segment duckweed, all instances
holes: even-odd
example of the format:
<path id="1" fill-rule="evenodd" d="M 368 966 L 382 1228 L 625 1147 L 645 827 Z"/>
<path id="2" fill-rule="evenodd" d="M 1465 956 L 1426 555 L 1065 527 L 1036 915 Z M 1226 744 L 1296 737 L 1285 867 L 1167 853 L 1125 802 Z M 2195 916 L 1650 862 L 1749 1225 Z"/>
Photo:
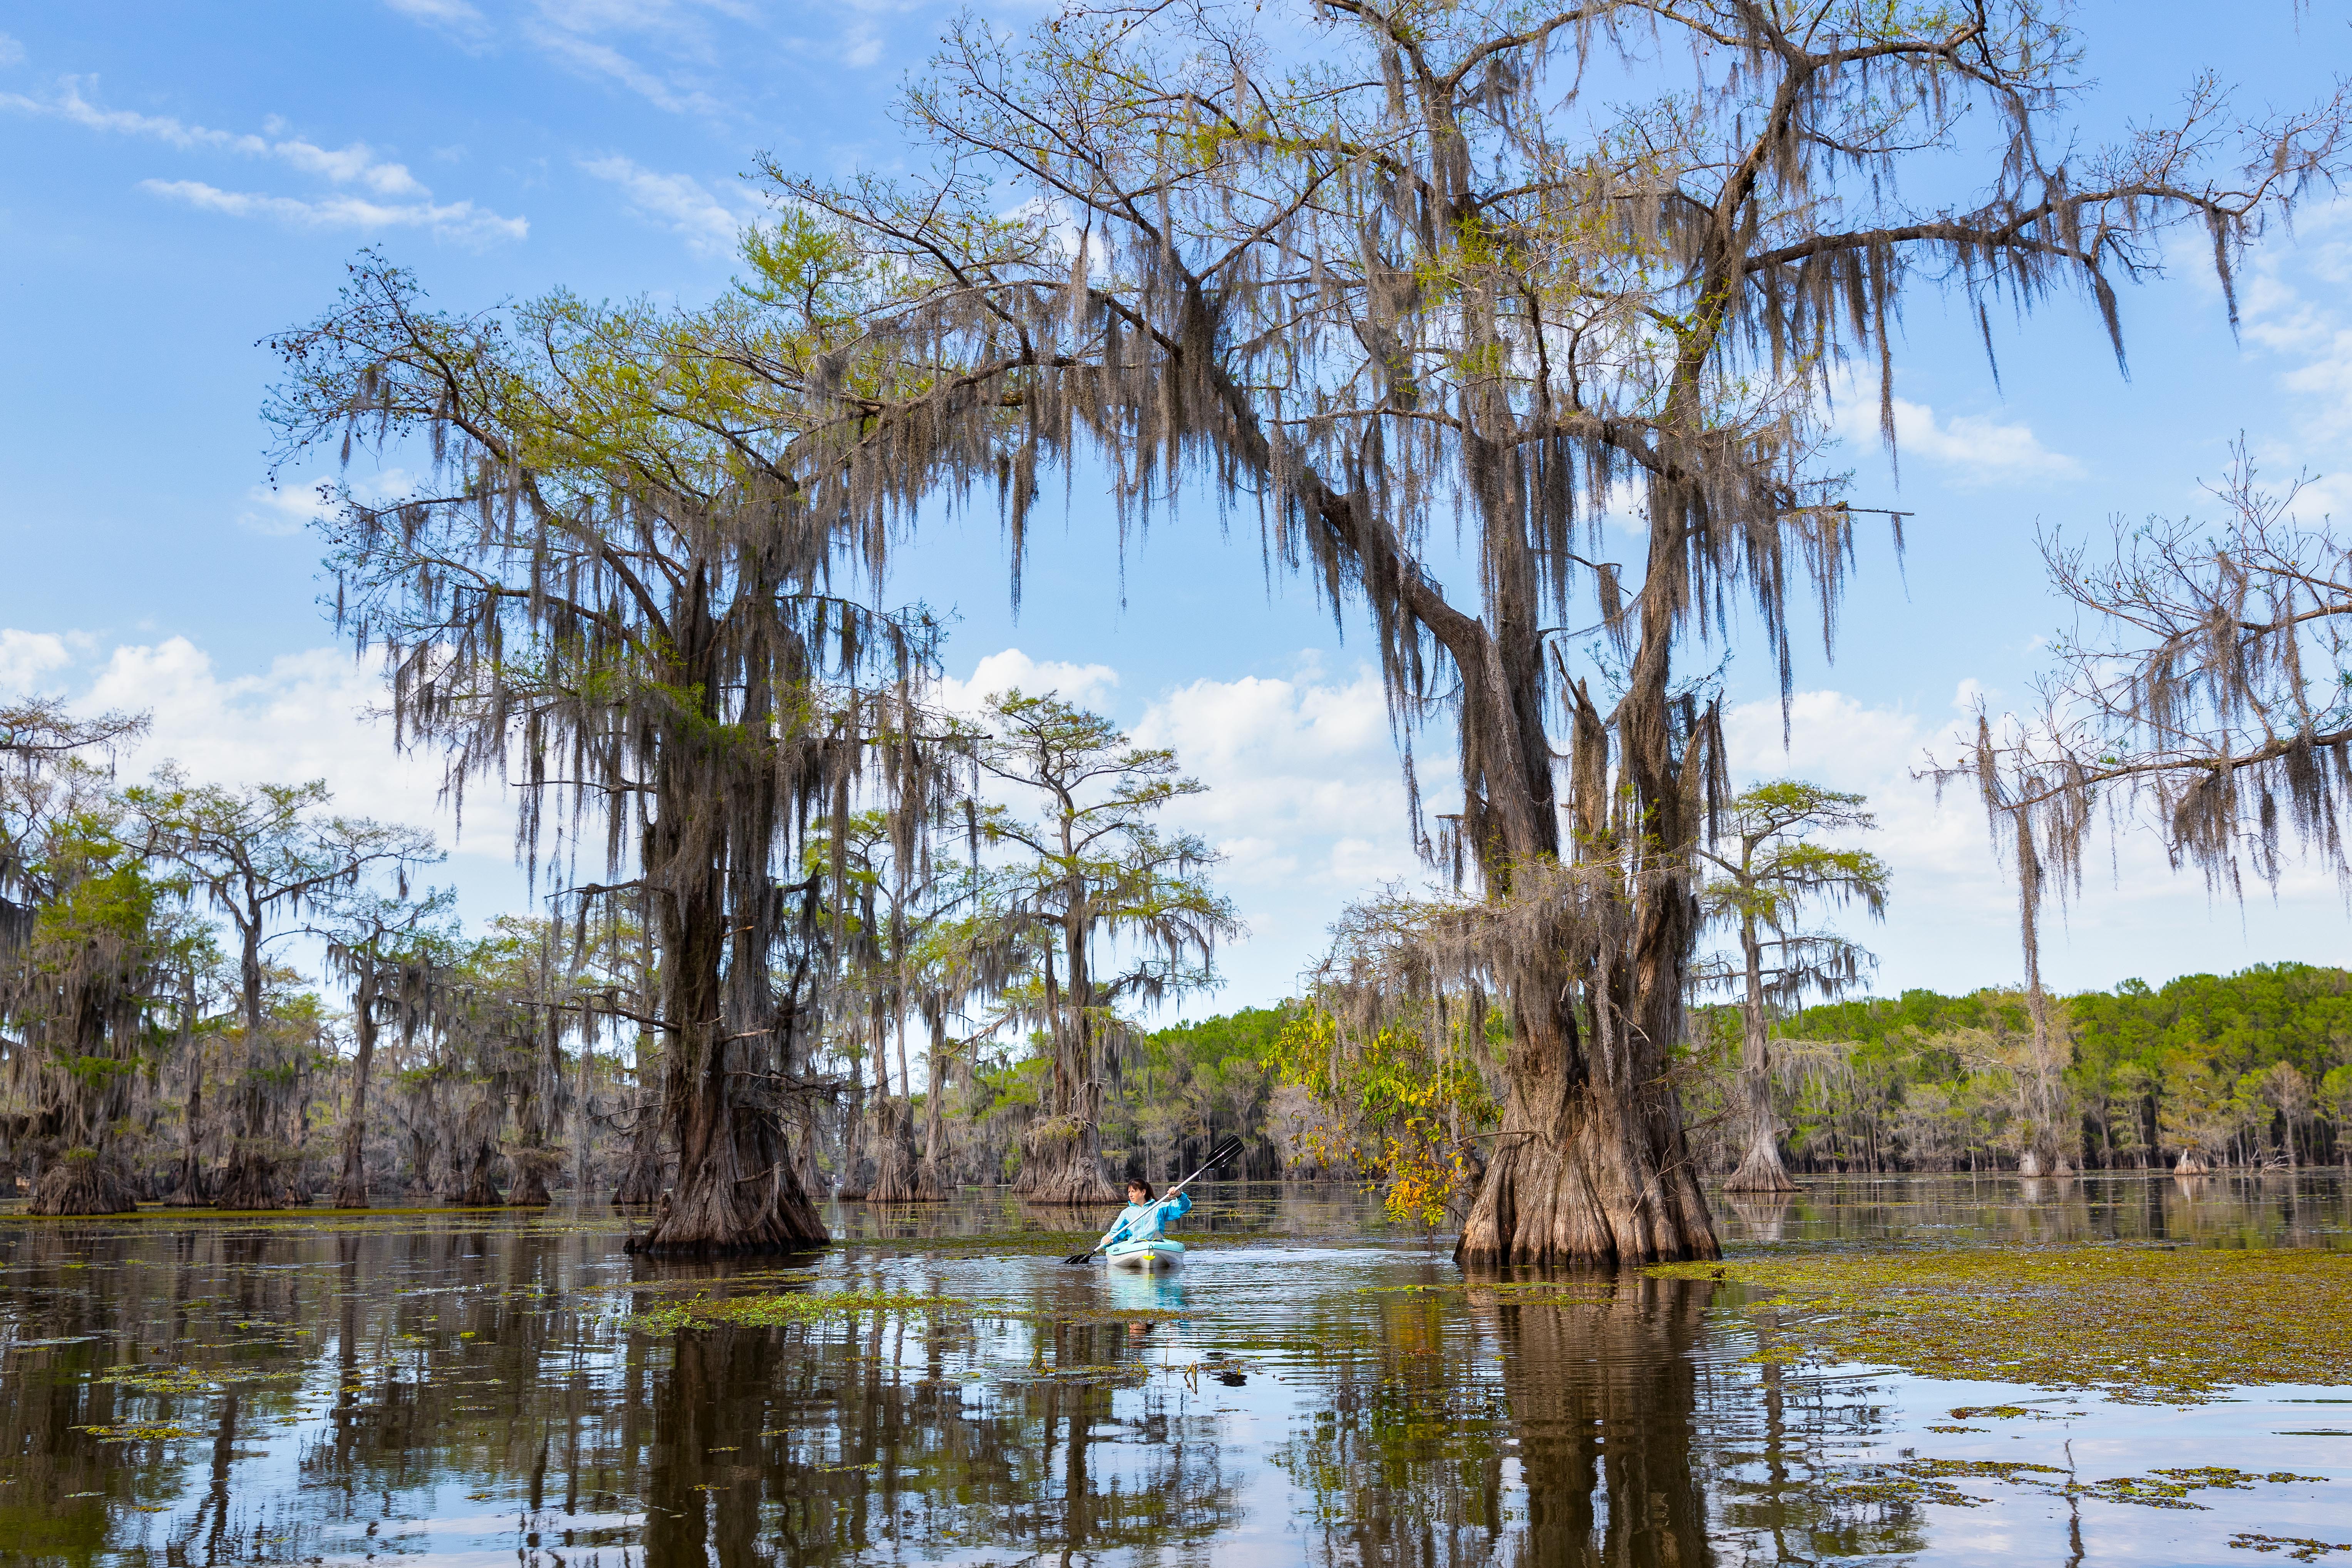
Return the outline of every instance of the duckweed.
<path id="1" fill-rule="evenodd" d="M 2229 1543 L 2232 1547 L 2263 1552 L 2287 1552 L 2292 1560 L 2305 1563 L 2316 1562 L 2324 1552 L 2352 1552 L 2352 1542 L 2327 1542 L 2310 1538 L 2274 1536 L 2262 1533 L 2242 1531 L 2233 1535 Z"/>
<path id="2" fill-rule="evenodd" d="M 1887 1365 L 1928 1376 L 2100 1391 L 2117 1401 L 2191 1405 L 2210 1400 L 2230 1386 L 2275 1383 L 2352 1383 L 2352 1256 L 2315 1250 L 2168 1250 L 2123 1245 L 1794 1254 L 1653 1268 L 1655 1278 L 1728 1279 L 1761 1293 L 1745 1309 L 1759 1320 L 1759 1360 L 1802 1359 Z M 1955 1410 L 1955 1416 L 2031 1414 L 2017 1405 Z"/>
<path id="3" fill-rule="evenodd" d="M 2281 1484 L 2324 1481 L 2326 1478 L 2281 1471 L 2258 1474 L 2224 1467 L 2197 1467 L 2158 1469 L 2150 1477 L 2122 1477 L 2073 1486 L 2070 1490 L 2105 1500 L 2168 1509 L 2202 1510 L 2206 1505 L 2189 1500 L 2187 1493 L 2201 1489 L 2251 1490 L 2255 1481 Z"/>

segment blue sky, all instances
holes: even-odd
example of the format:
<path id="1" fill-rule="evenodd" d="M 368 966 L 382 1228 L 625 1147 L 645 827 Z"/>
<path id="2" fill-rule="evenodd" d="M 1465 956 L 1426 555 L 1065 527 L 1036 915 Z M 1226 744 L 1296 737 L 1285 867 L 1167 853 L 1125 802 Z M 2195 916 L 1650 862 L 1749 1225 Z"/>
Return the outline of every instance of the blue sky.
<path id="1" fill-rule="evenodd" d="M 273 369 L 264 339 L 326 307 L 351 254 L 373 243 L 415 268 L 441 303 L 466 309 L 562 285 L 591 296 L 707 299 L 730 274 L 730 232 L 759 208 L 741 175 L 761 151 L 821 174 L 889 166 L 903 155 L 886 103 L 954 12 L 950 5 L 667 0 L 351 0 L 332 5 L 0 5 L 0 298 L 9 374 L 0 384 L 1 684 L 156 710 L 155 755 L 225 779 L 327 775 L 352 808 L 450 826 L 428 761 L 394 759 L 382 730 L 353 715 L 373 688 L 321 620 L 301 468 L 269 490 L 257 409 Z M 1769 659 L 1744 648 L 1730 668 L 1740 763 L 1749 777 L 1791 773 L 1872 794 L 1898 879 L 1887 924 L 1858 934 L 1885 956 L 1880 985 L 1962 988 L 2019 973 L 2009 896 L 1969 801 L 1937 802 L 1908 774 L 1975 691 L 2018 701 L 2061 612 L 2039 582 L 2036 526 L 2083 531 L 2115 514 L 2190 511 L 2242 429 L 2275 474 L 2340 469 L 2352 427 L 2352 209 L 2318 205 L 2252 259 L 2239 340 L 2197 251 L 2124 300 L 2133 374 L 2120 377 L 2090 310 L 2065 301 L 2000 332 L 1998 389 L 1970 325 L 1920 295 L 1896 359 L 1904 459 L 1899 489 L 1864 425 L 1850 453 L 1865 501 L 1914 510 L 1906 557 L 1872 539 L 1841 616 L 1840 658 L 1801 662 L 1792 750 L 1782 753 Z M 1081 482 L 1066 520 L 1046 520 L 1017 623 L 1008 610 L 1002 542 L 986 517 L 930 530 L 889 590 L 955 612 L 948 664 L 961 689 L 1055 683 L 1171 745 L 1213 786 L 1192 819 L 1233 854 L 1226 878 L 1254 931 L 1228 958 L 1228 1005 L 1284 994 L 1348 896 L 1413 874 L 1377 684 L 1302 584 L 1265 579 L 1246 521 L 1226 542 L 1206 499 L 1125 549 Z M 2282 957 L 2344 963 L 2345 910 L 2329 879 L 2294 876 L 2276 905 L 2213 906 L 2193 879 L 2172 878 L 2147 834 L 2126 834 L 2052 937 L 2046 969 L 2061 986 L 2103 985 Z M 2082 16 L 2097 82 L 2082 109 L 2094 135 L 2161 113 L 2200 68 L 2239 82 L 2248 109 L 2315 98 L 2347 57 L 2343 5 L 2093 5 Z M 498 802 L 474 796 L 455 870 L 478 916 L 521 900 Z"/>

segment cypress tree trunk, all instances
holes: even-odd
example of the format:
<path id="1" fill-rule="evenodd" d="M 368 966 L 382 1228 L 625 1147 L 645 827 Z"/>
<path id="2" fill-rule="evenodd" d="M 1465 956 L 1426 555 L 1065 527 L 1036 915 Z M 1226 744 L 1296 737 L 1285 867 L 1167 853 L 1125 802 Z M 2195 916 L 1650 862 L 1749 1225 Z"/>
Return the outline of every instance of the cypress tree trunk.
<path id="1" fill-rule="evenodd" d="M 1744 1193 L 1793 1192 L 1798 1189 L 1783 1166 L 1779 1149 L 1779 1126 L 1772 1100 L 1770 1066 L 1761 973 L 1761 948 L 1753 913 L 1742 916 L 1741 937 L 1746 970 L 1746 984 L 1742 1008 L 1742 1060 L 1738 1089 L 1748 1137 L 1747 1149 L 1738 1166 L 1725 1184 L 1726 1191 Z"/>
<path id="2" fill-rule="evenodd" d="M 281 1206 L 286 1193 L 268 1131 L 268 1103 L 257 1069 L 265 1027 L 262 1008 L 263 972 L 260 954 L 263 912 L 248 892 L 247 909 L 231 910 L 240 939 L 241 1012 L 244 1028 L 239 1052 L 242 1079 L 231 1092 L 232 1132 L 229 1163 L 214 1206 L 230 1210 L 260 1210 Z"/>
<path id="3" fill-rule="evenodd" d="M 134 1212 L 138 1206 L 134 1184 L 130 1173 L 112 1151 L 79 1145 L 64 1151 L 45 1163 L 26 1208 L 27 1213 L 43 1215 L 107 1215 Z"/>
<path id="4" fill-rule="evenodd" d="M 364 1136 L 366 1104 L 378 1028 L 374 1007 L 379 980 L 371 963 L 361 973 L 353 1005 L 357 1045 L 352 1068 L 352 1088 L 345 1127 L 341 1168 L 331 1201 L 336 1208 L 364 1208 L 371 1205 L 364 1160 Z"/>
<path id="5" fill-rule="evenodd" d="M 1100 1119 L 1104 1092 L 1097 1058 L 1083 921 L 1084 891 L 1078 889 L 1067 899 L 1063 946 L 1070 980 L 1066 993 L 1060 990 L 1049 961 L 1045 978 L 1048 1010 L 1054 1024 L 1055 1052 L 1044 1112 L 1024 1134 L 1024 1158 L 1013 1189 L 1017 1197 L 1048 1205 L 1097 1206 L 1118 1203 L 1121 1193 L 1102 1172 Z"/>
<path id="6" fill-rule="evenodd" d="M 945 1080 L 943 1059 L 946 1050 L 946 1035 L 942 1015 L 937 1008 L 925 1008 L 929 1037 L 924 1143 L 917 1172 L 913 1197 L 918 1201 L 939 1201 L 944 1198 L 948 1184 L 945 1169 L 948 1155 L 943 1105 Z"/>
<path id="7" fill-rule="evenodd" d="M 756 1087 L 793 1060 L 789 1039 L 799 1020 L 793 1007 L 779 1010 L 769 990 L 765 949 L 770 921 L 748 917 L 774 900 L 768 862 L 778 827 L 775 766 L 767 738 L 771 705 L 756 677 L 733 738 L 710 742 L 718 756 L 694 763 L 674 743 L 659 758 L 655 815 L 643 834 L 641 860 L 659 934 L 666 1040 L 666 1107 L 677 1170 L 648 1234 L 629 1243 L 631 1250 L 659 1257 L 706 1257 L 801 1249 L 825 1245 L 831 1238 L 798 1178 L 774 1092 Z M 701 633 L 682 661 L 709 703 L 720 684 L 710 657 L 711 625 L 706 612 L 680 619 Z M 730 890 L 744 921 L 730 920 Z M 749 767 L 733 754 L 736 744 L 747 748 Z"/>
<path id="8" fill-rule="evenodd" d="M 1718 1256 L 1712 1220 L 1685 1142 L 1678 1097 L 1664 1078 L 1667 1049 L 1682 1037 L 1687 963 L 1699 921 L 1691 870 L 1680 851 L 1696 838 L 1692 770 L 1712 763 L 1696 721 L 1685 714 L 1681 751 L 1666 699 L 1666 652 L 1671 607 L 1646 604 L 1664 584 L 1644 584 L 1643 644 L 1615 719 L 1622 763 L 1612 788 L 1610 734 L 1581 684 L 1573 688 L 1573 857 L 1607 873 L 1618 909 L 1597 936 L 1566 928 L 1516 952 L 1508 987 L 1515 1025 L 1502 1131 L 1456 1247 L 1463 1264 L 1654 1261 Z M 1516 868 L 1559 855 L 1559 819 L 1536 671 L 1541 650 L 1530 602 L 1493 637 L 1463 616 L 1449 648 L 1465 672 L 1461 713 L 1467 775 L 1486 778 L 1488 796 L 1465 816 L 1462 832 L 1481 855 L 1489 891 L 1507 898 Z M 1638 813 L 1629 829 L 1618 814 L 1626 796 Z M 1562 953 L 1584 954 L 1572 968 Z"/>

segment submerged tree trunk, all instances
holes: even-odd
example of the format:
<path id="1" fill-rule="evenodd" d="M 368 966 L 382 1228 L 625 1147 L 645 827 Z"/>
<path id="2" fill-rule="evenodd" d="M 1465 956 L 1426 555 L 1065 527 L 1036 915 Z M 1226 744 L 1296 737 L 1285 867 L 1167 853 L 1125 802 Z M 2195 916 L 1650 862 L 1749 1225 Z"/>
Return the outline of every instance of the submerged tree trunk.
<path id="1" fill-rule="evenodd" d="M 862 1072 L 853 1070 L 848 1104 L 841 1110 L 841 1165 L 835 1189 L 835 1196 L 845 1201 L 864 1201 L 869 1194 L 871 1182 L 870 1115 Z"/>
<path id="2" fill-rule="evenodd" d="M 532 1045 L 530 1062 L 517 1079 L 517 1142 L 508 1154 L 510 1174 L 507 1205 L 545 1207 L 553 1201 L 546 1181 L 550 1172 L 562 1164 L 562 1152 L 549 1146 L 546 1090 L 562 1082 L 560 1013 L 549 999 L 542 1002 L 539 1040 Z"/>
<path id="3" fill-rule="evenodd" d="M 378 1029 L 375 1008 L 378 980 L 371 963 L 361 972 L 352 1006 L 357 1042 L 352 1067 L 352 1084 L 344 1132 L 341 1168 L 331 1200 L 336 1208 L 364 1208 L 370 1206 L 370 1195 L 364 1161 L 364 1139 L 366 1105 Z"/>
<path id="4" fill-rule="evenodd" d="M 260 953 L 262 909 L 255 904 L 232 912 L 241 941 L 240 968 L 242 1033 L 239 1050 L 240 1074 L 230 1096 L 232 1127 L 229 1163 L 214 1205 L 226 1210 L 262 1210 L 282 1206 L 287 1185 L 279 1172 L 276 1148 L 269 1135 L 269 1107 L 259 1058 L 268 1031 L 263 1017 L 263 972 Z"/>
<path id="5" fill-rule="evenodd" d="M 45 1163 L 26 1208 L 27 1213 L 43 1215 L 106 1215 L 134 1212 L 138 1206 L 134 1181 L 114 1152 L 88 1147 L 69 1148 Z"/>
<path id="6" fill-rule="evenodd" d="M 1671 1089 L 1659 1083 L 1654 1053 L 1638 1036 L 1644 1024 L 1655 1038 L 1680 996 L 1663 999 L 1631 984 L 1609 1000 L 1624 1004 L 1618 1037 L 1583 1047 L 1574 1016 L 1557 999 L 1569 990 L 1557 973 L 1520 983 L 1512 999 L 1518 1024 L 1509 1064 L 1510 1088 L 1496 1153 L 1465 1222 L 1455 1257 L 1465 1266 L 1558 1262 L 1636 1262 L 1718 1256 L 1711 1219 L 1684 1138 L 1679 1110 Z"/>
<path id="7" fill-rule="evenodd" d="M 207 1203 L 200 1151 L 200 1132 L 203 1112 L 203 1063 L 200 1047 L 191 1049 L 188 1066 L 190 1084 L 184 1111 L 184 1142 L 178 1173 L 173 1189 L 159 1201 L 165 1206 L 202 1206 Z"/>
<path id="8" fill-rule="evenodd" d="M 2042 870 L 2028 818 L 2020 812 L 2015 822 L 2015 848 L 2020 879 L 2021 929 L 2031 1030 L 2032 1058 L 2027 1071 L 2028 1125 L 2026 1141 L 2020 1153 L 2019 1173 L 2026 1177 L 2071 1173 L 2071 1164 L 2058 1131 L 2061 1064 L 2039 971 L 2038 925 Z"/>
<path id="9" fill-rule="evenodd" d="M 1779 1126 L 1772 1098 L 1771 1068 L 1762 982 L 1760 942 L 1753 913 L 1742 915 L 1741 937 L 1746 973 L 1742 1009 L 1742 1058 L 1738 1088 L 1747 1134 L 1747 1149 L 1738 1167 L 1724 1184 L 1727 1192 L 1744 1193 L 1794 1192 L 1798 1187 L 1786 1173 L 1779 1149 Z"/>
<path id="10" fill-rule="evenodd" d="M 666 1100 L 666 1085 L 659 1058 L 649 1062 L 642 1037 L 637 1050 L 638 1066 L 623 1170 L 612 1200 L 618 1206 L 651 1205 L 657 1201 L 663 1189 L 667 1163 L 661 1135 L 666 1121 L 661 1108 Z M 645 1094 L 648 1065 L 654 1079 L 652 1097 Z"/>
<path id="11" fill-rule="evenodd" d="M 649 1234 L 630 1240 L 629 1249 L 652 1256 L 698 1258 L 803 1249 L 829 1243 L 829 1234 L 803 1187 L 784 1132 L 782 1075 L 793 1067 L 792 1035 L 800 1024 L 797 994 L 778 1007 L 766 965 L 773 917 L 754 919 L 753 910 L 772 910 L 778 897 L 768 859 L 780 825 L 776 810 L 777 772 L 766 742 L 772 704 L 756 686 L 745 695 L 741 734 L 753 737 L 750 768 L 723 767 L 725 786 L 704 775 L 699 799 L 682 775 L 684 759 L 665 754 L 655 816 L 644 832 L 642 863 L 659 933 L 666 1065 L 666 1115 L 677 1156 L 676 1184 L 665 1194 Z M 719 864 L 713 842 L 732 842 L 732 864 Z M 698 817 L 724 814 L 726 826 Z"/>
<path id="12" fill-rule="evenodd" d="M 1522 944 L 1508 981 L 1514 1026 L 1504 1125 L 1455 1250 L 1462 1264 L 1640 1263 L 1719 1256 L 1712 1221 L 1685 1140 L 1679 1098 L 1665 1075 L 1668 1049 L 1681 1038 L 1687 966 L 1700 918 L 1684 848 L 1695 839 L 1702 770 L 1719 765 L 1711 740 L 1685 711 L 1680 747 L 1666 697 L 1666 637 L 1651 633 L 1671 623 L 1671 607 L 1648 604 L 1664 584 L 1645 584 L 1643 645 L 1615 720 L 1622 760 L 1614 789 L 1609 777 L 1610 733 L 1581 684 L 1572 687 L 1574 858 L 1607 879 L 1594 932 L 1571 930 L 1565 915 L 1554 938 Z M 1559 853 L 1549 750 L 1532 673 L 1541 650 L 1531 616 L 1501 639 L 1481 636 L 1454 654 L 1466 672 L 1461 718 L 1466 754 L 1511 757 L 1511 766 L 1481 760 L 1490 795 L 1462 828 L 1480 852 L 1491 895 L 1510 896 L 1514 874 Z M 1638 814 L 1630 825 L 1618 815 L 1628 799 Z M 1566 969 L 1559 954 L 1580 955 Z"/>
<path id="13" fill-rule="evenodd" d="M 888 1063 L 878 1019 L 874 1045 L 877 1079 L 873 1129 L 874 1175 L 867 1194 L 870 1201 L 887 1203 L 907 1202 L 914 1197 L 916 1155 L 913 1143 L 911 1110 L 902 1070 L 899 1096 L 894 1098 L 888 1077 Z"/>
<path id="14" fill-rule="evenodd" d="M 1044 973 L 1047 1005 L 1053 1023 L 1055 1051 L 1044 1111 L 1024 1132 L 1024 1159 L 1012 1191 L 1022 1199 L 1045 1205 L 1098 1206 L 1118 1203 L 1121 1194 L 1102 1171 L 1100 1118 L 1104 1097 L 1090 1005 L 1092 999 L 1083 931 L 1075 918 L 1066 923 L 1063 946 L 1070 974 L 1067 991 L 1059 990 L 1050 960 Z M 1084 907 L 1082 889 L 1068 900 L 1073 912 Z"/>
<path id="15" fill-rule="evenodd" d="M 918 1166 L 912 1196 L 918 1201 L 940 1201 L 945 1196 L 947 1186 L 945 1166 L 948 1155 L 943 1106 L 947 1042 L 943 1017 L 936 1008 L 925 1009 L 929 1041 L 927 1067 L 927 1088 L 923 1147 Z"/>

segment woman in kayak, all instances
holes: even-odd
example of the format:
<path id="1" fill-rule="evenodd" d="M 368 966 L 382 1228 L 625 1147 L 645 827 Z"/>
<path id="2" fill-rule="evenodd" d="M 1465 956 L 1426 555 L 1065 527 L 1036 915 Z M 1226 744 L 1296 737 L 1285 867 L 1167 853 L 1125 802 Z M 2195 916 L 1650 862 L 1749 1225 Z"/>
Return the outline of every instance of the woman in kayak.
<path id="1" fill-rule="evenodd" d="M 1118 1241 L 1156 1241 L 1163 1238 L 1165 1226 L 1187 1214 L 1192 1205 L 1190 1194 L 1180 1192 L 1167 1199 L 1154 1202 L 1152 1187 L 1146 1182 L 1137 1178 L 1128 1184 L 1129 1205 L 1105 1237 L 1101 1246 L 1108 1247 Z"/>

